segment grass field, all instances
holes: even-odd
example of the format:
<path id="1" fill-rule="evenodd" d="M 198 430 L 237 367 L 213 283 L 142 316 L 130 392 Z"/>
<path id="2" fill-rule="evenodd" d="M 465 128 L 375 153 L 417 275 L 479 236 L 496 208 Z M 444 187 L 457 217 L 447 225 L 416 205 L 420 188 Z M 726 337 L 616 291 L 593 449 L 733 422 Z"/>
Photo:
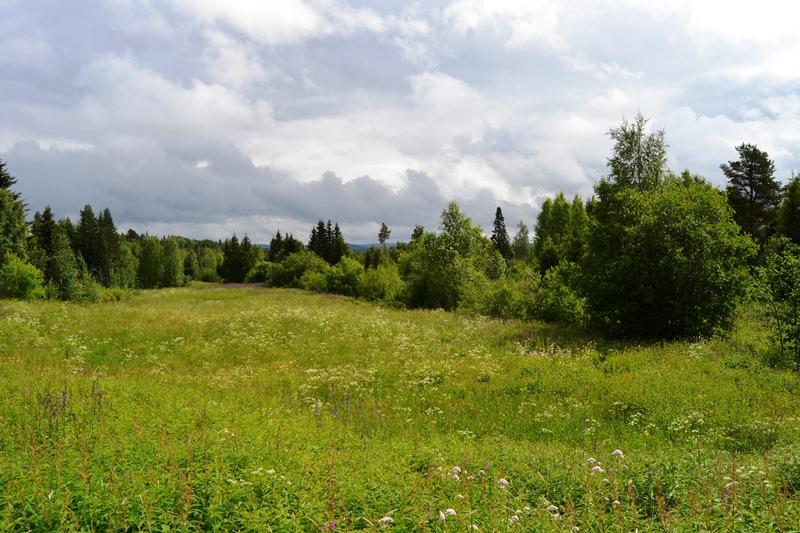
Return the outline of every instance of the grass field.
<path id="1" fill-rule="evenodd" d="M 0 530 L 212 530 L 317 531 L 334 523 L 337 531 L 380 529 L 442 531 L 499 531 L 705 531 L 800 530 L 800 374 L 764 367 L 758 353 L 762 333 L 755 318 L 743 315 L 731 338 L 641 346 L 607 343 L 538 323 L 505 322 L 441 312 L 394 310 L 348 299 L 293 291 L 196 287 L 142 292 L 125 301 L 84 306 L 51 302 L 0 302 Z"/>

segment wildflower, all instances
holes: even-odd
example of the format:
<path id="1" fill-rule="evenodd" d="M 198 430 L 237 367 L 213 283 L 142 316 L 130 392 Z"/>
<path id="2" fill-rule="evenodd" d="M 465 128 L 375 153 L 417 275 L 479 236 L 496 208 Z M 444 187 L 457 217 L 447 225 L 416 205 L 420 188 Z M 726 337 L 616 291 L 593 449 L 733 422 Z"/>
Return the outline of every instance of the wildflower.
<path id="1" fill-rule="evenodd" d="M 485 470 L 481 469 L 478 473 L 482 476 L 486 474 Z"/>
<path id="2" fill-rule="evenodd" d="M 451 508 L 447 508 L 449 509 L 446 509 L 445 514 L 448 516 L 454 516 L 457 514 L 455 510 Z"/>
<path id="3" fill-rule="evenodd" d="M 604 472 L 603 468 L 599 465 L 595 465 L 591 470 L 592 474 L 602 473 Z"/>
<path id="4" fill-rule="evenodd" d="M 456 475 L 461 473 L 462 471 L 462 470 L 459 466 L 455 466 L 451 469 L 451 473 Z"/>
<path id="5" fill-rule="evenodd" d="M 463 500 L 465 498 L 463 494 L 457 494 L 456 498 L 460 500 Z"/>
<path id="6" fill-rule="evenodd" d="M 501 489 L 504 489 L 509 483 L 509 481 L 504 478 L 502 478 L 498 480 L 498 484 Z"/>
<path id="7" fill-rule="evenodd" d="M 595 465 L 597 461 L 592 457 L 590 457 L 587 462 L 588 462 L 589 465 Z"/>
<path id="8" fill-rule="evenodd" d="M 333 531 L 337 528 L 336 527 L 335 521 L 332 520 L 321 528 L 322 531 Z"/>
<path id="9" fill-rule="evenodd" d="M 478 531 L 479 529 L 479 528 L 476 524 L 472 524 L 470 527 L 471 530 Z"/>
<path id="10" fill-rule="evenodd" d="M 510 517 L 508 521 L 509 523 L 509 525 L 514 525 L 520 522 L 519 516 L 518 516 L 515 514 Z"/>
<path id="11" fill-rule="evenodd" d="M 443 511 L 439 511 L 439 520 L 441 521 L 445 521 L 446 517 L 445 513 Z"/>
<path id="12" fill-rule="evenodd" d="M 467 480 L 471 481 L 475 479 L 475 476 L 471 475 L 470 474 L 467 478 Z"/>
<path id="13" fill-rule="evenodd" d="M 551 513 L 558 513 L 558 507 L 552 504 L 548 506 L 547 511 Z"/>
<path id="14" fill-rule="evenodd" d="M 571 530 L 574 533 L 576 533 L 580 531 L 580 530 L 579 526 L 573 526 Z"/>
<path id="15" fill-rule="evenodd" d="M 616 458 L 622 458 L 624 457 L 624 453 L 619 449 L 615 449 L 612 453 L 611 455 Z"/>
<path id="16" fill-rule="evenodd" d="M 620 501 L 616 499 L 612 502 L 612 505 L 615 507 L 619 507 L 620 505 Z"/>
<path id="17" fill-rule="evenodd" d="M 379 524 L 381 527 L 385 527 L 393 523 L 394 521 L 392 517 L 388 516 L 384 516 L 379 520 Z"/>
<path id="18" fill-rule="evenodd" d="M 451 479 L 455 481 L 460 481 L 460 476 L 459 478 L 458 474 L 452 474 Z"/>
<path id="19" fill-rule="evenodd" d="M 523 512 L 528 513 L 530 513 L 531 510 L 529 506 L 524 506 L 523 508 Z"/>

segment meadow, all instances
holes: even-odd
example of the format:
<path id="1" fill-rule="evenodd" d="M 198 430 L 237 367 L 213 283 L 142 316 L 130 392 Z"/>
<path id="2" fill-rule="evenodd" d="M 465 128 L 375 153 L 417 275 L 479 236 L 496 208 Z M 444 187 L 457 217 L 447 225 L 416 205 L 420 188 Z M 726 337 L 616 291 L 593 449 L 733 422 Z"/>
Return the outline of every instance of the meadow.
<path id="1" fill-rule="evenodd" d="M 347 298 L 285 289 L 195 287 L 138 292 L 123 301 L 84 305 L 51 301 L 0 301 L 0 529 L 25 531 L 132 530 L 161 531 L 362 531 L 707 531 L 800 530 L 800 374 L 771 368 L 764 360 L 766 331 L 755 310 L 740 311 L 734 330 L 726 338 L 651 344 L 622 343 L 539 322 L 503 321 L 448 312 L 401 310 Z"/>

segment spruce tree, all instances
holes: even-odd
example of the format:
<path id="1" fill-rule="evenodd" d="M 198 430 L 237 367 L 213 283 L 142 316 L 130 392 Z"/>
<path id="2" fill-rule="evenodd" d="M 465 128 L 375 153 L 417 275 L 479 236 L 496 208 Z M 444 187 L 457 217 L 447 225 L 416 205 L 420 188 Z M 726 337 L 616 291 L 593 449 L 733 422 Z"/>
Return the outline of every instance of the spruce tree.
<path id="1" fill-rule="evenodd" d="M 98 271 L 98 227 L 97 220 L 91 206 L 87 204 L 81 211 L 79 221 L 77 228 L 78 242 L 78 246 L 79 252 L 86 264 L 88 271 L 96 276 Z"/>
<path id="2" fill-rule="evenodd" d="M 0 190 L 8 190 L 11 196 L 14 201 L 20 201 L 20 194 L 15 192 L 11 191 L 11 187 L 16 184 L 17 181 L 15 177 L 10 174 L 7 168 L 7 165 L 4 161 L 0 160 Z"/>
<path id="3" fill-rule="evenodd" d="M 278 230 L 272 240 L 271 239 L 268 255 L 268 260 L 271 262 L 277 262 L 282 258 L 283 246 L 283 239 L 279 230 Z"/>
<path id="4" fill-rule="evenodd" d="M 768 154 L 751 144 L 744 143 L 736 148 L 740 159 L 720 165 L 722 171 L 729 181 L 727 188 L 728 202 L 734 211 L 734 218 L 741 228 L 763 244 L 769 235 L 776 218 L 776 211 L 781 199 L 781 186 L 774 177 L 775 168 L 774 162 L 768 158 Z"/>
<path id="5" fill-rule="evenodd" d="M 780 208 L 779 217 L 779 227 L 782 234 L 791 240 L 796 244 L 800 244 L 800 175 L 793 175 L 786 188 L 784 198 Z"/>
<path id="6" fill-rule="evenodd" d="M 491 240 L 495 248 L 501 255 L 506 260 L 510 259 L 512 255 L 511 251 L 511 247 L 501 208 L 497 206 L 493 227 L 493 231 L 491 236 Z"/>
<path id="7" fill-rule="evenodd" d="M 223 262 L 221 268 L 221 273 L 224 280 L 230 283 L 237 283 L 241 281 L 239 278 L 242 267 L 241 252 L 241 248 L 238 239 L 235 234 L 229 240 L 224 243 L 223 248 Z"/>
<path id="8" fill-rule="evenodd" d="M 50 206 L 46 206 L 42 213 L 36 212 L 31 227 L 32 246 L 31 247 L 32 255 L 31 259 L 33 264 L 42 271 L 44 278 L 46 282 L 51 280 L 53 272 L 52 267 L 52 262 L 54 255 L 54 248 L 55 236 L 59 229 L 52 212 Z"/>
<path id="9" fill-rule="evenodd" d="M 350 252 L 350 249 L 345 240 L 337 222 L 334 227 L 333 234 L 330 260 L 329 261 L 330 264 L 336 264 L 340 262 L 342 258 L 348 256 Z"/>
<path id="10" fill-rule="evenodd" d="M 112 278 L 114 268 L 118 258 L 119 252 L 119 236 L 111 214 L 109 209 L 106 207 L 97 220 L 96 270 L 97 269 L 98 280 L 105 286 L 109 286 Z"/>

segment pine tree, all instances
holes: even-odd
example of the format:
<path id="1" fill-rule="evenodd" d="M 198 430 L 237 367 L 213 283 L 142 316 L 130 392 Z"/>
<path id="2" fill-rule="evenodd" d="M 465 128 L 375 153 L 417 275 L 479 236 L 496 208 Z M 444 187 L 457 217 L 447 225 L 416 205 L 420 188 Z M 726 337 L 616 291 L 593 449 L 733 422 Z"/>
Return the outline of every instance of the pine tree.
<path id="1" fill-rule="evenodd" d="M 793 175 L 785 190 L 784 198 L 779 211 L 779 225 L 781 233 L 791 240 L 796 244 L 800 244 L 800 175 Z"/>
<path id="2" fill-rule="evenodd" d="M 229 240 L 224 243 L 223 248 L 223 262 L 221 268 L 221 275 L 226 282 L 233 283 L 240 282 L 239 276 L 241 271 L 241 248 L 238 239 L 235 234 Z"/>
<path id="3" fill-rule="evenodd" d="M 308 249 L 321 258 L 325 259 L 328 238 L 327 235 L 327 230 L 324 221 L 320 219 L 317 224 L 312 230 L 308 244 Z"/>
<path id="4" fill-rule="evenodd" d="M 247 234 L 245 234 L 240 246 L 240 263 L 239 261 L 237 276 L 238 282 L 243 282 L 251 269 L 256 263 L 259 257 L 259 251 L 251 242 Z"/>
<path id="5" fill-rule="evenodd" d="M 79 252 L 86 264 L 89 272 L 96 276 L 98 272 L 98 224 L 91 205 L 87 204 L 80 213 L 80 219 L 77 227 L 78 243 Z"/>
<path id="6" fill-rule="evenodd" d="M 530 254 L 530 240 L 528 227 L 521 220 L 517 226 L 517 232 L 512 243 L 512 251 L 515 258 L 521 261 L 527 261 Z"/>
<path id="7" fill-rule="evenodd" d="M 493 231 L 491 236 L 491 240 L 495 248 L 504 259 L 510 259 L 512 255 L 511 251 L 511 247 L 501 208 L 497 206 L 493 227 Z"/>
<path id="8" fill-rule="evenodd" d="M 25 210 L 21 202 L 14 199 L 11 193 L 4 189 L 0 189 L 0 266 L 4 263 L 7 253 L 13 254 L 22 259 L 26 258 L 26 248 L 27 226 L 25 219 Z"/>
<path id="9" fill-rule="evenodd" d="M 722 171 L 729 181 L 727 188 L 728 202 L 734 211 L 734 218 L 743 230 L 751 235 L 761 243 L 765 242 L 775 221 L 776 211 L 781 199 L 781 186 L 774 177 L 775 168 L 774 162 L 770 160 L 767 153 L 758 149 L 755 145 L 743 143 L 736 148 L 740 159 L 720 165 Z"/>
<path id="10" fill-rule="evenodd" d="M 385 222 L 382 222 L 378 235 L 378 239 L 380 244 L 385 247 L 388 240 L 391 234 L 391 231 L 388 227 Z"/>
<path id="11" fill-rule="evenodd" d="M 334 227 L 331 248 L 331 253 L 329 259 L 329 264 L 336 264 L 340 262 L 342 258 L 348 256 L 350 252 L 350 249 L 345 240 L 337 222 Z"/>

